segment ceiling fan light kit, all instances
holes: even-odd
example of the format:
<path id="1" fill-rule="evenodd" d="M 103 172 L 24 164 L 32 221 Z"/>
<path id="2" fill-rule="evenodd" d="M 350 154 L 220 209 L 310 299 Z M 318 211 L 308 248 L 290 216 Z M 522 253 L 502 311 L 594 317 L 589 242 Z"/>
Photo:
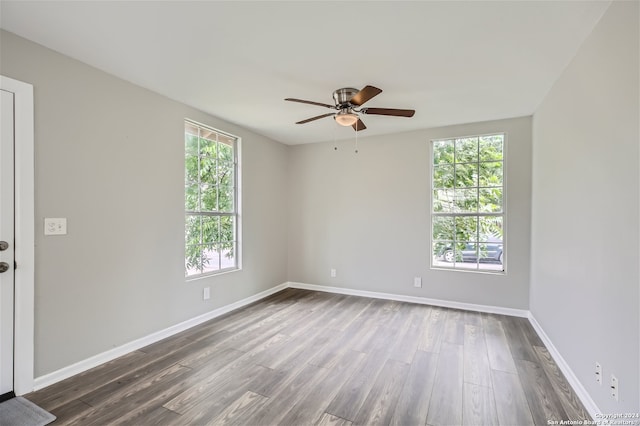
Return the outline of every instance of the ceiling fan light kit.
<path id="1" fill-rule="evenodd" d="M 338 89 L 333 92 L 334 105 L 292 98 L 286 98 L 285 101 L 303 103 L 327 108 L 339 111 L 335 113 L 327 113 L 297 122 L 296 124 L 303 124 L 329 116 L 333 116 L 336 122 L 345 127 L 349 126 L 353 127 L 355 131 L 360 131 L 366 129 L 366 127 L 360 118 L 359 114 L 380 115 L 406 117 L 411 117 L 415 114 L 414 110 L 383 108 L 358 108 L 368 101 L 382 92 L 382 89 L 367 85 L 361 91 L 354 88 L 344 88 Z"/>
<path id="2" fill-rule="evenodd" d="M 349 127 L 347 126 L 352 126 L 354 124 L 358 121 L 358 115 L 354 113 L 341 111 L 342 112 L 340 112 L 334 116 L 335 121 L 342 126 Z"/>

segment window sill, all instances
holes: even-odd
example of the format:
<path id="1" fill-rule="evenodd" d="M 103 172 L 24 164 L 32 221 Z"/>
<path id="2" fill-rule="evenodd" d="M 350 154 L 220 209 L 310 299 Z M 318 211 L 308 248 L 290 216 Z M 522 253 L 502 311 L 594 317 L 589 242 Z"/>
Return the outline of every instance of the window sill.
<path id="1" fill-rule="evenodd" d="M 193 276 L 185 277 L 185 282 L 191 282 L 218 276 L 225 275 L 237 272 L 242 271 L 241 266 L 236 268 L 230 268 L 218 271 L 201 274 Z"/>
<path id="2" fill-rule="evenodd" d="M 506 269 L 500 270 L 485 270 L 469 269 L 448 267 L 436 266 L 430 266 L 430 270 L 451 271 L 476 274 L 500 275 L 507 275 Z"/>

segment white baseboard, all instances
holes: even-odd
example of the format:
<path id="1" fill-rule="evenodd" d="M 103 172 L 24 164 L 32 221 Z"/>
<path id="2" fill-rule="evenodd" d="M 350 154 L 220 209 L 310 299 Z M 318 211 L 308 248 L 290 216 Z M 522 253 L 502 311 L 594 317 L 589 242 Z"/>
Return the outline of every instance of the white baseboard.
<path id="1" fill-rule="evenodd" d="M 530 315 L 528 310 L 500 307 L 488 305 L 473 304 L 420 297 L 368 291 L 351 289 L 350 288 L 334 287 L 294 282 L 288 282 L 288 287 L 293 288 L 303 289 L 349 295 L 372 298 L 399 301 L 419 304 L 423 304 L 479 312 L 492 313 L 526 318 Z"/>
<path id="2" fill-rule="evenodd" d="M 251 303 L 255 302 L 288 287 L 288 283 L 284 283 L 272 288 L 225 306 L 219 308 L 159 331 L 112 349 L 73 364 L 48 374 L 38 377 L 34 381 L 34 391 L 38 390 L 107 362 L 131 352 L 171 336 Z"/>
<path id="3" fill-rule="evenodd" d="M 552 342 L 541 326 L 532 314 L 529 312 L 528 318 L 533 327 L 543 342 L 552 357 L 564 375 L 578 397 L 583 404 L 593 420 L 598 420 L 598 416 L 601 412 L 591 397 L 573 371 Z"/>

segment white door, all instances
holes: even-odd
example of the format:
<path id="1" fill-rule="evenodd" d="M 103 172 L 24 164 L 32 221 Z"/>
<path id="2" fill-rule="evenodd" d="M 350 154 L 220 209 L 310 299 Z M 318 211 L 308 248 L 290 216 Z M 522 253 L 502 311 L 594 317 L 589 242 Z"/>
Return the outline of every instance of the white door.
<path id="1" fill-rule="evenodd" d="M 14 391 L 14 375 L 14 254 L 14 115 L 14 94 L 0 89 L 1 98 L 0 109 L 1 120 L 0 125 L 0 261 L 0 396 Z"/>

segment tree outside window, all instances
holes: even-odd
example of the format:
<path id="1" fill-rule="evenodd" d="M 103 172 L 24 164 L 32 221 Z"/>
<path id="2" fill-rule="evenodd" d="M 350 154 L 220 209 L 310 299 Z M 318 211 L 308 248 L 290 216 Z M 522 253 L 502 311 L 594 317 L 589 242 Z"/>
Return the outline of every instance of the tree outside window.
<path id="1" fill-rule="evenodd" d="M 437 140 L 432 141 L 432 267 L 500 272 L 504 271 L 505 246 L 504 241 L 504 134 L 489 135 Z"/>
<path id="2" fill-rule="evenodd" d="M 233 269 L 237 268 L 238 227 L 237 200 L 237 138 L 186 120 L 185 125 L 185 275 L 189 277 Z"/>

